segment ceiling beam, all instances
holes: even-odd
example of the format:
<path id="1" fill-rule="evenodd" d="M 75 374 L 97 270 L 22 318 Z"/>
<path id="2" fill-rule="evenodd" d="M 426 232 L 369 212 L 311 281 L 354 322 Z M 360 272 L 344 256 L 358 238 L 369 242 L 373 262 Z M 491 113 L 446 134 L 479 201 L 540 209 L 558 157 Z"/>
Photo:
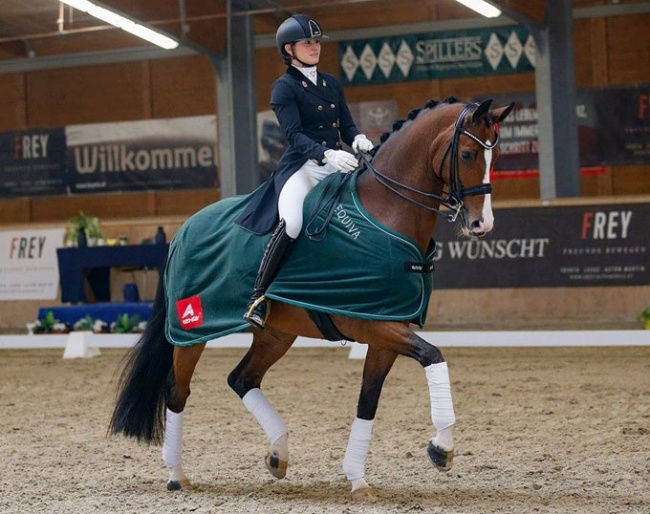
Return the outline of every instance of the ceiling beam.
<path id="1" fill-rule="evenodd" d="M 199 54 L 198 51 L 187 46 L 180 46 L 173 50 L 168 50 L 147 46 L 114 50 L 100 51 L 66 54 L 50 56 L 4 60 L 0 60 L 0 74 L 9 73 L 18 73 L 60 68 L 70 68 L 95 65 L 175 57 L 182 57 Z"/>

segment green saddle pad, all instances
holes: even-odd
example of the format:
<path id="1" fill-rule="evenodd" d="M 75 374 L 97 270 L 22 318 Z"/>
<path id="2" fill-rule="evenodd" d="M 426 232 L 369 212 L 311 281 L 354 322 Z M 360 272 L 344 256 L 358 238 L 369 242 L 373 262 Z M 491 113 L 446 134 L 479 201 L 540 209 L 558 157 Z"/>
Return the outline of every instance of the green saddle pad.
<path id="1" fill-rule="evenodd" d="M 266 295 L 271 299 L 317 311 L 365 319 L 407 321 L 423 325 L 433 284 L 432 280 L 434 244 L 424 256 L 412 240 L 380 224 L 365 211 L 356 193 L 356 175 L 346 182 L 346 174 L 338 173 L 329 176 L 311 191 L 305 202 L 303 234 L 296 240 L 286 262 Z M 250 326 L 242 318 L 251 293 L 263 252 L 270 235 L 260 236 L 247 231 L 235 223 L 251 195 L 228 198 L 206 207 L 187 220 L 172 240 L 164 279 L 167 304 L 167 338 L 175 345 L 190 345 L 245 330 Z M 329 209 L 322 206 L 340 186 L 341 194 Z M 315 232 L 322 228 L 322 232 L 315 238 L 304 234 Z M 312 211 L 318 213 L 310 223 Z"/>

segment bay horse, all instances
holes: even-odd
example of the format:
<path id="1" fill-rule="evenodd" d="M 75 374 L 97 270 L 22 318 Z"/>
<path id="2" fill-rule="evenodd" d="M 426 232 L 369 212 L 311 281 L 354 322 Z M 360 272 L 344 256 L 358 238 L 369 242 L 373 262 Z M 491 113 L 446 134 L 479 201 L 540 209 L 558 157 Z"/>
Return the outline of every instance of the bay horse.
<path id="1" fill-rule="evenodd" d="M 459 221 L 462 236 L 481 237 L 492 229 L 490 170 L 498 155 L 498 125 L 510 112 L 514 104 L 498 108 L 491 108 L 492 100 L 466 104 L 449 97 L 443 102 L 430 101 L 422 108 L 411 111 L 407 119 L 396 122 L 391 132 L 384 134 L 370 159 L 365 155 L 363 170 L 356 171 L 356 197 L 366 217 L 375 219 L 374 224 L 392 237 L 406 241 L 422 255 L 431 255 L 432 236 L 438 215 L 443 215 L 451 222 Z M 275 298 L 264 330 L 243 324 L 230 331 L 253 331 L 252 346 L 228 377 L 228 383 L 261 426 L 271 444 L 264 461 L 268 470 L 275 478 L 285 478 L 289 461 L 288 428 L 260 389 L 265 374 L 289 349 L 298 336 L 321 338 L 333 334 L 368 345 L 356 415 L 352 425 L 342 465 L 355 501 L 373 501 L 375 497 L 365 479 L 366 459 L 382 386 L 398 355 L 414 358 L 424 369 L 430 396 L 431 419 L 436 432 L 428 442 L 427 454 L 434 467 L 443 471 L 451 469 L 454 452 L 452 430 L 455 420 L 448 368 L 440 350 L 417 335 L 408 326 L 415 320 L 360 316 L 330 310 L 324 322 L 317 323 L 310 309 Z M 177 254 L 170 250 L 164 281 L 159 287 L 150 320 L 143 335 L 125 357 L 109 432 L 135 438 L 141 442 L 162 444 L 163 459 L 169 471 L 167 490 L 189 488 L 190 483 L 182 468 L 182 441 L 183 413 L 190 391 L 190 381 L 210 334 L 182 344 L 170 342 L 169 322 L 175 313 L 170 296 L 179 271 L 174 266 Z M 200 237 L 181 238 L 180 231 L 189 230 L 199 212 L 188 219 L 174 239 L 191 257 L 207 251 Z M 183 314 L 195 324 L 199 317 L 189 303 Z M 224 201 L 231 205 L 247 201 L 245 197 L 236 197 L 212 204 L 218 209 Z M 196 232 L 200 234 L 220 221 L 211 219 Z M 247 288 L 237 318 L 240 322 L 248 296 Z M 243 255 L 247 249 L 238 247 L 229 253 Z M 432 268 L 419 271 L 430 278 Z M 211 299 L 203 295 L 203 310 Z M 379 298 L 385 304 L 391 304 L 391 297 Z M 249 273 L 254 278 L 257 265 Z M 426 319 L 425 301 L 421 309 Z M 231 269 L 218 273 L 227 276 Z"/>

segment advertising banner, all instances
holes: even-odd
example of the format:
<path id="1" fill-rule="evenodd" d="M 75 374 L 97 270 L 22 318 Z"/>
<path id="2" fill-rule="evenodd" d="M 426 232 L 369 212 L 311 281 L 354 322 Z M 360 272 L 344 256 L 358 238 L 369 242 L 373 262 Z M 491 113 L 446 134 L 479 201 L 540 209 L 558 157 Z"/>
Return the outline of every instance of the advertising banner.
<path id="1" fill-rule="evenodd" d="M 67 190 L 66 177 L 66 146 L 65 133 L 63 129 L 45 129 L 16 132 L 0 133 L 0 196 L 32 196 L 65 194 Z"/>
<path id="2" fill-rule="evenodd" d="M 59 273 L 56 249 L 63 246 L 65 229 L 53 229 L 8 231 L 0 231 L 0 301 L 7 300 L 57 300 L 59 281 Z"/>
<path id="3" fill-rule="evenodd" d="M 584 89 L 576 91 L 577 103 L 575 107 L 578 130 L 580 168 L 642 164 L 650 162 L 650 87 L 637 87 L 606 89 Z M 495 171 L 530 170 L 538 170 L 538 117 L 535 93 L 516 93 L 514 94 L 488 95 L 495 100 L 495 105 L 502 106 L 514 101 L 515 107 L 512 112 L 500 125 L 500 155 L 495 167 Z M 483 97 L 475 97 L 476 101 L 486 99 Z"/>
<path id="4" fill-rule="evenodd" d="M 194 117 L 71 126 L 66 127 L 68 172 L 70 176 L 70 192 L 77 193 L 166 189 L 192 189 L 216 187 L 218 183 L 217 166 L 217 139 L 216 116 L 199 116 Z"/>
<path id="5" fill-rule="evenodd" d="M 536 45 L 533 38 L 525 28 L 516 26 L 486 29 L 447 31 L 339 42 L 339 55 L 340 75 L 344 85 L 365 85 L 420 80 L 437 80 L 441 79 L 532 72 L 535 68 Z"/>
<path id="6" fill-rule="evenodd" d="M 495 210 L 495 229 L 482 239 L 461 239 L 457 234 L 457 228 L 442 218 L 438 221 L 434 237 L 438 244 L 434 277 L 434 289 L 612 286 L 637 286 L 650 284 L 650 241 L 648 229 L 650 225 L 650 204 L 630 204 L 502 209 Z"/>

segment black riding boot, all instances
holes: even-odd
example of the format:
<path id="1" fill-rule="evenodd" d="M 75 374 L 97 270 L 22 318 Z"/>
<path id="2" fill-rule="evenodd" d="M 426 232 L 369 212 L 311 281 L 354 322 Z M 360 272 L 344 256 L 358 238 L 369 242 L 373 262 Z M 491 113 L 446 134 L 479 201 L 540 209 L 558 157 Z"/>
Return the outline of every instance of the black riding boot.
<path id="1" fill-rule="evenodd" d="M 286 234 L 286 224 L 282 219 L 271 237 L 265 249 L 255 283 L 253 293 L 247 307 L 244 317 L 249 323 L 263 329 L 268 315 L 268 302 L 264 295 L 279 271 L 294 240 Z"/>

